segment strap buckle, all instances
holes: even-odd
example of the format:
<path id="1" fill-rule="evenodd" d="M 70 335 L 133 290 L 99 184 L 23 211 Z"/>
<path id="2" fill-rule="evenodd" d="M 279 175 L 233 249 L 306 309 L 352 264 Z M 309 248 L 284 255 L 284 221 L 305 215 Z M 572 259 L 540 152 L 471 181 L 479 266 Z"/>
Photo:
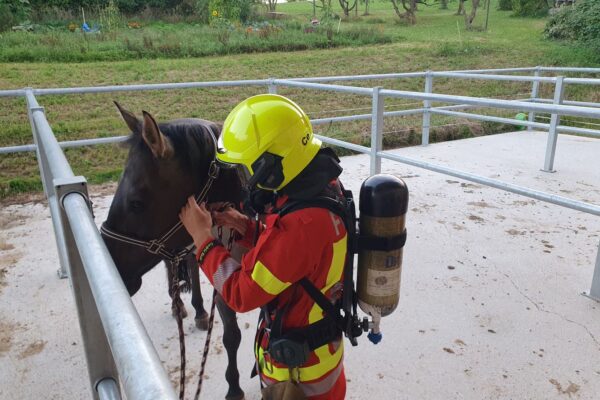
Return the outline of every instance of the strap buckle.
<path id="1" fill-rule="evenodd" d="M 147 247 L 147 251 L 153 254 L 160 254 L 161 250 L 164 248 L 164 244 L 158 240 L 153 240 L 149 242 L 149 246 Z"/>
<path id="2" fill-rule="evenodd" d="M 220 168 L 219 167 L 215 161 L 213 160 L 210 165 L 209 168 L 208 175 L 210 179 L 215 180 L 218 178 Z"/>

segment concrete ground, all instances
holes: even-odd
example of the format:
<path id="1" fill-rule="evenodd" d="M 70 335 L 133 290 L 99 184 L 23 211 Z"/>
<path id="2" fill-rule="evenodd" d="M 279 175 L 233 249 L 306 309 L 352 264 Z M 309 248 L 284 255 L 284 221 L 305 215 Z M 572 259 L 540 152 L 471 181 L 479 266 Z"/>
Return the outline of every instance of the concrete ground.
<path id="1" fill-rule="evenodd" d="M 345 360 L 349 399 L 600 399 L 600 305 L 579 293 L 589 289 L 600 238 L 600 218 L 408 166 L 384 161 L 382 170 L 404 178 L 411 192 L 408 220 L 409 239 L 406 246 L 400 305 L 393 315 L 383 319 L 384 341 L 375 347 L 362 337 L 359 346 L 352 349 L 347 342 Z M 7 206 L 0 213 L 0 399 L 81 399 L 91 397 L 74 304 L 67 280 L 56 279 L 57 257 L 47 208 L 42 203 Z M 541 172 L 546 134 L 519 132 L 397 150 L 404 155 L 600 205 L 600 140 L 560 135 L 554 174 Z M 172 380 L 177 381 L 179 360 L 176 324 L 171 316 L 164 269 L 158 267 L 145 277 L 142 290 L 133 299 Z M 220 342 L 221 324 L 217 322 L 202 399 L 221 399 L 225 393 L 225 352 Z M 252 362 L 251 346 L 257 313 L 239 315 L 244 340 L 239 354 L 242 383 L 248 399 L 259 399 L 258 381 L 249 379 Z M 205 333 L 196 331 L 190 318 L 185 323 L 188 347 L 190 386 L 194 385 Z M 360 183 L 369 174 L 367 156 L 344 157 L 344 182 L 358 194 Z M 96 222 L 101 223 L 109 205 L 110 196 L 95 196 Z M 211 290 L 203 277 L 203 291 L 207 298 Z"/>

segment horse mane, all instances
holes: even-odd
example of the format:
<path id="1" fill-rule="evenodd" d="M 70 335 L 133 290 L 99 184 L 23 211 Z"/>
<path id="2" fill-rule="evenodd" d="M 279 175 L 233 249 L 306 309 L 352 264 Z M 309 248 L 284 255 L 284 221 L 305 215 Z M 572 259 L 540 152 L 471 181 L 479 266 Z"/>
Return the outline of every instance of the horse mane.
<path id="1" fill-rule="evenodd" d="M 162 133 L 169 138 L 170 142 L 174 149 L 177 158 L 185 170 L 192 171 L 194 175 L 204 170 L 208 164 L 207 162 L 214 157 L 214 145 L 210 137 L 212 132 L 212 134 L 216 140 L 220 134 L 220 128 L 215 124 L 208 121 L 197 119 L 179 119 L 163 123 L 159 123 L 159 128 Z M 150 154 L 150 150 L 144 142 L 141 134 L 137 133 L 132 133 L 125 142 L 130 148 Z"/>

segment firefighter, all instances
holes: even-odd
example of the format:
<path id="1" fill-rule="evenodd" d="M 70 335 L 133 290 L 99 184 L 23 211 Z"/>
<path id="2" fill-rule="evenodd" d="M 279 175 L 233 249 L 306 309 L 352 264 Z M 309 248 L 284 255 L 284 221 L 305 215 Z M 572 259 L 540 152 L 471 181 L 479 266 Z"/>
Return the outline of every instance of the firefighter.
<path id="1" fill-rule="evenodd" d="M 346 390 L 346 382 L 344 373 L 342 333 L 300 282 L 316 287 L 333 305 L 341 295 L 343 272 L 347 249 L 348 236 L 341 216 L 319 206 L 305 206 L 288 213 L 280 212 L 289 204 L 306 202 L 317 197 L 339 198 L 342 194 L 338 178 L 342 170 L 337 157 L 331 149 L 321 148 L 321 141 L 315 137 L 308 117 L 298 105 L 283 96 L 268 94 L 248 98 L 236 106 L 226 119 L 220 139 L 217 159 L 221 162 L 244 170 L 248 177 L 248 190 L 242 213 L 231 208 L 218 212 L 203 203 L 199 205 L 191 198 L 181 211 L 180 218 L 196 244 L 199 265 L 215 288 L 234 311 L 243 312 L 261 308 L 255 343 L 256 372 L 260 377 L 264 398 L 280 398 L 282 392 L 298 391 L 299 398 L 318 399 L 344 399 Z M 234 260 L 223 245 L 210 233 L 213 223 L 234 229 L 241 238 L 237 243 L 249 249 L 240 262 Z M 261 215 L 260 219 L 247 217 L 252 211 Z"/>

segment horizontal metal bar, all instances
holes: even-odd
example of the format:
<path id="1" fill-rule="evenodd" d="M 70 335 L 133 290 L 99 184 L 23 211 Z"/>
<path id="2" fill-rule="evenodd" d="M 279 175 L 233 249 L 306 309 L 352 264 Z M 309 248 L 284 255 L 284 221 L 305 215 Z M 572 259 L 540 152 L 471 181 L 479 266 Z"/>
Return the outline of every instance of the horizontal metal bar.
<path id="1" fill-rule="evenodd" d="M 549 124 L 543 123 L 524 121 L 514 119 L 468 113 L 458 112 L 444 110 L 437 108 L 439 109 L 432 109 L 431 112 L 437 114 L 458 117 L 476 120 L 485 121 L 496 122 L 520 126 L 529 126 L 543 130 L 548 130 L 550 126 Z M 596 130 L 576 127 L 572 127 L 563 125 L 559 125 L 557 128 L 558 131 L 564 133 L 570 133 L 583 134 L 591 136 L 600 137 L 600 130 Z"/>
<path id="2" fill-rule="evenodd" d="M 37 142 L 40 147 L 40 151 L 44 151 L 50 171 L 50 174 L 53 179 L 58 178 L 74 177 L 73 172 L 63 152 L 58 143 L 46 118 L 43 110 L 39 105 L 31 90 L 27 90 L 26 95 L 27 102 L 37 131 Z"/>
<path id="3" fill-rule="evenodd" d="M 99 381 L 96 388 L 99 396 L 100 400 L 121 400 L 121 397 L 119 389 L 114 379 L 106 378 Z"/>
<path id="4" fill-rule="evenodd" d="M 21 97 L 25 96 L 25 90 L 23 89 L 18 89 L 16 90 L 0 90 L 0 97 Z"/>
<path id="5" fill-rule="evenodd" d="M 564 125 L 559 125 L 557 128 L 558 131 L 564 133 L 570 133 L 586 135 L 590 136 L 599 137 L 600 139 L 600 130 L 596 130 L 584 128 L 568 126 Z"/>
<path id="6" fill-rule="evenodd" d="M 413 78 L 424 77 L 426 73 L 424 72 L 411 72 L 407 73 L 398 73 L 376 74 L 364 75 L 342 76 L 315 77 L 299 78 L 287 78 L 284 80 L 289 80 L 305 82 L 319 82 L 342 81 L 358 81 L 362 80 L 385 79 Z"/>
<path id="7" fill-rule="evenodd" d="M 368 154 L 371 152 L 371 149 L 367 147 L 350 143 L 340 140 L 320 135 L 314 135 L 318 138 L 323 142 L 332 145 L 352 150 L 358 152 Z"/>
<path id="8" fill-rule="evenodd" d="M 548 113 L 556 113 L 562 115 L 569 115 L 593 118 L 600 118 L 600 111 L 592 108 L 553 104 L 548 105 L 529 102 L 473 97 L 431 93 L 433 94 L 429 94 L 418 92 L 391 90 L 382 90 L 381 93 L 387 97 L 405 98 L 417 100 L 429 100 L 448 103 L 461 103 L 474 105 L 482 107 L 500 108 L 524 111 L 530 111 Z"/>
<path id="9" fill-rule="evenodd" d="M 165 371 L 157 354 L 108 251 L 98 231 L 85 199 L 79 193 L 71 193 L 64 197 L 63 203 L 87 277 L 108 340 L 110 345 L 125 393 L 127 399 L 173 399 L 177 398 Z"/>
<path id="10" fill-rule="evenodd" d="M 38 147 L 34 144 L 30 144 L 28 145 L 12 146 L 0 148 L 0 154 L 9 154 L 13 153 L 26 152 L 35 151 Z"/>
<path id="11" fill-rule="evenodd" d="M 544 129 L 548 129 L 549 124 L 517 120 L 517 119 L 506 118 L 491 116 L 477 114 L 458 112 L 445 110 L 435 109 L 430 109 L 431 113 L 435 114 L 451 116 L 483 121 L 495 122 L 509 124 L 513 125 L 530 126 L 535 128 Z"/>
<path id="12" fill-rule="evenodd" d="M 468 73 L 501 73 L 524 72 L 528 72 L 535 71 L 538 67 L 523 67 L 519 68 L 504 68 L 490 69 L 468 70 L 443 71 L 438 72 L 445 72 Z"/>
<path id="13" fill-rule="evenodd" d="M 102 144 L 106 144 L 119 143 L 127 140 L 128 136 L 117 136 L 115 137 L 98 138 L 90 139 L 85 139 L 79 140 L 58 142 L 59 146 L 64 149 L 65 148 L 70 148 Z M 36 144 L 30 144 L 28 145 L 14 146 L 8 147 L 4 147 L 0 148 L 0 154 L 4 154 L 21 152 L 36 151 Z"/>
<path id="14" fill-rule="evenodd" d="M 600 206 L 571 199 L 565 197 L 544 192 L 501 181 L 438 165 L 383 151 L 378 153 L 378 156 L 391 160 L 421 168 L 477 183 L 518 194 L 542 201 L 554 204 L 568 208 L 600 216 Z"/>
<path id="15" fill-rule="evenodd" d="M 565 78 L 563 83 L 573 84 L 594 85 L 600 85 L 600 79 L 586 78 Z"/>
<path id="16" fill-rule="evenodd" d="M 568 105 L 572 105 L 586 107 L 596 108 L 600 108 L 600 103 L 592 102 L 569 101 L 568 101 L 563 101 L 562 105 L 563 104 Z M 553 99 L 538 98 L 534 99 L 530 100 L 533 102 L 546 103 L 553 103 Z"/>
<path id="17" fill-rule="evenodd" d="M 34 89 L 34 95 L 40 95 L 77 94 L 135 91 L 162 90 L 190 89 L 195 88 L 224 87 L 251 86 L 260 86 L 269 84 L 269 80 L 264 79 L 262 80 L 248 80 L 226 81 L 200 82 L 167 83 L 163 84 L 148 84 L 128 85 L 110 86 L 88 87 L 66 88 Z"/>
<path id="18" fill-rule="evenodd" d="M 311 125 L 319 125 L 331 123 L 336 122 L 342 122 L 364 120 L 369 120 L 372 118 L 372 114 L 361 114 L 359 115 L 354 115 L 338 117 L 324 118 L 317 119 L 311 120 Z M 384 113 L 384 117 L 388 117 L 405 116 L 419 114 L 423 112 L 422 108 L 414 109 L 393 111 Z"/>
<path id="19" fill-rule="evenodd" d="M 434 77 L 458 78 L 463 79 L 491 80 L 502 81 L 519 81 L 530 82 L 534 81 L 547 82 L 552 83 L 556 81 L 556 78 L 550 77 L 523 76 L 511 75 L 497 75 L 482 73 L 470 73 L 448 72 L 431 72 Z"/>
<path id="20" fill-rule="evenodd" d="M 372 96 L 373 88 L 366 88 L 351 86 L 324 84 L 279 79 L 273 79 L 272 84 L 291 87 L 295 87 L 307 89 L 311 89 L 324 90 L 338 92 L 348 93 L 360 95 L 365 95 Z"/>
<path id="21" fill-rule="evenodd" d="M 540 71 L 551 72 L 568 72 L 589 73 L 600 73 L 600 68 L 589 68 L 569 67 L 539 67 Z"/>

